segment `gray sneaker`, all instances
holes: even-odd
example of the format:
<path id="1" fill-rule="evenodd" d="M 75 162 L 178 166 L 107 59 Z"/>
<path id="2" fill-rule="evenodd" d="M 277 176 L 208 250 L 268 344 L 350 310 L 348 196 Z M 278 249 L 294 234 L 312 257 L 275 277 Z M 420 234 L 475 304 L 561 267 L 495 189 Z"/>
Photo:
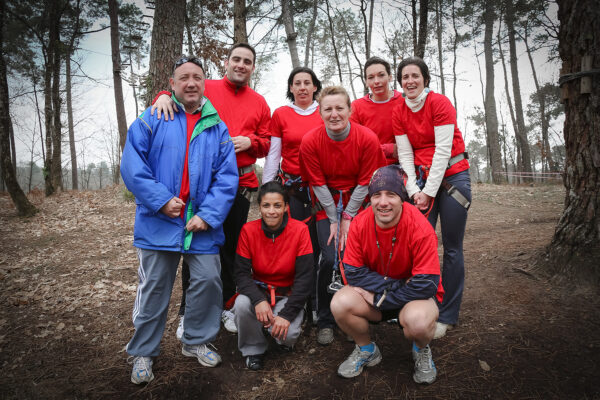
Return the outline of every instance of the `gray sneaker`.
<path id="1" fill-rule="evenodd" d="M 209 367 L 215 367 L 221 363 L 221 358 L 216 352 L 211 350 L 208 346 L 215 347 L 210 344 L 191 345 L 183 344 L 182 350 L 182 354 L 189 357 L 196 357 L 199 363 L 204 366 Z"/>
<path id="2" fill-rule="evenodd" d="M 415 361 L 415 367 L 414 371 L 413 378 L 416 383 L 425 383 L 430 384 L 434 382 L 437 375 L 437 371 L 433 361 L 432 356 L 431 350 L 429 345 L 419 350 L 417 350 L 416 346 L 413 342 L 413 358 Z"/>
<path id="3" fill-rule="evenodd" d="M 332 328 L 323 328 L 318 330 L 317 337 L 317 342 L 322 345 L 328 345 L 333 342 L 334 338 L 334 332 Z"/>
<path id="4" fill-rule="evenodd" d="M 337 374 L 345 378 L 351 378 L 361 374 L 365 366 L 371 367 L 377 365 L 382 359 L 381 354 L 376 344 L 373 352 L 371 353 L 367 351 L 361 351 L 359 346 L 357 344 L 351 354 L 338 368 Z"/>
<path id="5" fill-rule="evenodd" d="M 129 363 L 133 364 L 131 376 L 131 383 L 137 384 L 148 383 L 154 379 L 154 376 L 152 370 L 153 360 L 149 357 L 137 356 L 133 356 L 128 359 Z"/>

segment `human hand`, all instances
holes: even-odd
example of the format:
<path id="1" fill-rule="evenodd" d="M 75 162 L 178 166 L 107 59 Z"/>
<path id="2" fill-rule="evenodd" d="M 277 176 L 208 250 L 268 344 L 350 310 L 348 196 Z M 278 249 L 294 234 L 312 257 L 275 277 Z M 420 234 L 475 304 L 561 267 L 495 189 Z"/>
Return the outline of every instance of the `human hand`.
<path id="1" fill-rule="evenodd" d="M 360 294 L 369 305 L 373 306 L 374 302 L 374 293 L 366 290 L 360 287 L 352 286 L 350 287 Z"/>
<path id="2" fill-rule="evenodd" d="M 414 206 L 415 205 L 419 210 L 424 211 L 426 211 L 429 207 L 432 197 L 431 197 L 426 194 L 422 192 L 418 192 L 413 195 Z"/>
<path id="3" fill-rule="evenodd" d="M 232 137 L 232 141 L 234 145 L 235 153 L 239 153 L 240 152 L 245 151 L 251 147 L 251 140 L 250 138 L 246 136 L 241 135 L 239 136 Z"/>
<path id="4" fill-rule="evenodd" d="M 208 225 L 206 222 L 196 215 L 194 215 L 188 222 L 186 225 L 186 229 L 188 232 L 192 232 L 205 231 L 208 229 Z"/>
<path id="5" fill-rule="evenodd" d="M 262 323 L 264 327 L 268 328 L 273 324 L 274 318 L 270 304 L 265 300 L 258 303 L 255 307 L 255 313 L 258 321 Z"/>
<path id="6" fill-rule="evenodd" d="M 330 226 L 330 234 L 327 243 L 327 245 L 330 245 L 333 239 L 334 241 L 337 237 L 337 230 L 338 224 L 337 222 L 335 223 L 331 223 Z"/>
<path id="7" fill-rule="evenodd" d="M 178 217 L 180 215 L 181 209 L 181 208 L 185 206 L 185 204 L 182 200 L 177 197 L 172 197 L 159 211 L 172 218 Z"/>
<path id="8" fill-rule="evenodd" d="M 162 94 L 156 101 L 152 106 L 151 111 L 151 115 L 154 115 L 154 112 L 157 111 L 157 119 L 161 119 L 161 116 L 164 112 L 164 120 L 168 122 L 169 116 L 172 121 L 174 118 L 174 113 L 179 111 L 177 106 L 175 102 L 166 94 Z"/>
<path id="9" fill-rule="evenodd" d="M 352 220 L 342 219 L 341 223 L 340 232 L 339 244 L 340 246 L 340 251 L 344 251 L 346 243 L 350 225 Z"/>
<path id="10" fill-rule="evenodd" d="M 286 339 L 288 331 L 290 325 L 290 321 L 286 320 L 286 319 L 279 316 L 276 316 L 272 325 L 271 332 L 271 336 L 282 341 Z"/>

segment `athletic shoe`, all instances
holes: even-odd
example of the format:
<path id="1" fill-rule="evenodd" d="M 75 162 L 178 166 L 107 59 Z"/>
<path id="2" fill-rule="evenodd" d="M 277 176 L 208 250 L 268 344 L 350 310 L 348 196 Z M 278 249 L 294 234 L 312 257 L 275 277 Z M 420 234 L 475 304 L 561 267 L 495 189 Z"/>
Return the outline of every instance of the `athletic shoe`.
<path id="1" fill-rule="evenodd" d="M 204 366 L 209 367 L 215 367 L 221 363 L 221 358 L 218 353 L 209 349 L 208 347 L 209 345 L 214 348 L 209 342 L 208 344 L 192 345 L 183 344 L 182 350 L 182 354 L 189 357 L 196 357 L 199 363 Z"/>
<path id="2" fill-rule="evenodd" d="M 258 355 L 251 355 L 247 357 L 246 358 L 246 365 L 248 369 L 255 371 L 262 369 L 263 369 L 264 365 L 264 354 L 260 354 Z"/>
<path id="3" fill-rule="evenodd" d="M 333 342 L 334 338 L 334 333 L 332 328 L 323 328 L 318 331 L 317 338 L 317 342 L 322 345 L 328 345 Z"/>
<path id="4" fill-rule="evenodd" d="M 429 345 L 428 345 L 421 349 L 417 350 L 416 346 L 413 342 L 413 357 L 415 360 L 415 368 L 413 378 L 416 383 L 425 383 L 430 384 L 435 381 L 437 375 L 437 371 L 432 358 L 432 354 Z"/>
<path id="5" fill-rule="evenodd" d="M 236 326 L 235 323 L 234 317 L 235 317 L 233 312 L 229 310 L 223 310 L 221 319 L 226 330 L 232 333 L 237 333 L 238 331 Z"/>
<path id="6" fill-rule="evenodd" d="M 376 345 L 373 352 L 361 351 L 359 346 L 357 344 L 351 354 L 338 368 L 337 374 L 345 378 L 351 378 L 361 374 L 365 366 L 371 367 L 377 365 L 382 359 L 381 353 Z"/>
<path id="7" fill-rule="evenodd" d="M 439 339 L 445 336 L 447 331 L 452 329 L 452 325 L 439 322 L 436 322 L 436 328 L 435 333 L 433 339 Z"/>
<path id="8" fill-rule="evenodd" d="M 131 376 L 131 383 L 137 384 L 148 383 L 154 379 L 154 376 L 152 370 L 153 360 L 149 357 L 138 356 L 134 356 L 127 360 L 133 365 Z"/>
<path id="9" fill-rule="evenodd" d="M 184 315 L 180 316 L 179 321 L 178 327 L 176 331 L 176 336 L 178 340 L 181 340 L 184 332 Z"/>

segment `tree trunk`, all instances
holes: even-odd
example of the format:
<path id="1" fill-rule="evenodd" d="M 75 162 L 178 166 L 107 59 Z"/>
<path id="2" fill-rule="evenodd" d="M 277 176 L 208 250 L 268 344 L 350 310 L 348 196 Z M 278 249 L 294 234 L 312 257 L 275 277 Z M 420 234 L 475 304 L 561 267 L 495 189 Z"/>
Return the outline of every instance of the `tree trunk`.
<path id="1" fill-rule="evenodd" d="M 294 28 L 293 13 L 292 7 L 291 0 L 281 0 L 282 12 L 282 20 L 285 28 L 286 36 L 286 40 L 290 53 L 293 68 L 299 67 L 300 63 L 298 53 L 296 40 L 297 36 L 297 33 Z"/>
<path id="2" fill-rule="evenodd" d="M 127 124 L 124 104 L 121 71 L 120 39 L 119 34 L 118 5 L 117 0 L 108 0 L 110 24 L 110 30 L 111 50 L 113 73 L 113 83 L 116 109 L 117 125 L 119 133 L 119 144 L 122 152 L 126 141 L 127 131 Z M 158 5 L 159 2 L 157 1 L 155 17 L 155 24 L 157 23 Z M 156 91 L 152 91 L 152 96 L 156 94 Z M 154 28 L 153 33 L 154 36 Z M 153 46 L 154 49 L 154 41 Z M 152 71 L 152 63 L 151 68 Z"/>
<path id="3" fill-rule="evenodd" d="M 23 216 L 30 216 L 35 214 L 37 210 L 29 201 L 20 187 L 16 178 L 15 170 L 13 167 L 10 155 L 9 132 L 12 124 L 9 109 L 9 95 L 7 77 L 7 69 L 4 58 L 4 27 L 5 5 L 5 1 L 0 1 L 0 153 L 1 173 L 2 179 L 5 183 L 12 200 L 16 207 L 18 215 Z"/>
<path id="4" fill-rule="evenodd" d="M 528 57 L 532 70 L 532 72 L 538 98 L 540 110 L 541 131 L 542 141 L 542 159 L 547 161 L 550 171 L 556 172 L 557 168 L 552 157 L 548 136 L 549 122 L 545 109 L 546 107 L 544 94 L 540 90 L 540 86 L 532 56 L 532 53 L 528 41 L 528 27 L 526 24 L 525 29 L 525 34 L 523 39 L 525 44 Z"/>
<path id="5" fill-rule="evenodd" d="M 52 181 L 51 173 L 52 167 L 52 155 L 53 151 L 52 144 L 52 120 L 53 116 L 52 109 L 52 70 L 55 48 L 55 42 L 52 38 L 48 43 L 45 60 L 44 79 L 44 106 L 46 154 L 44 165 L 45 196 L 49 196 L 53 194 L 55 190 Z M 56 5 L 53 0 L 46 0 L 45 5 L 45 11 L 47 16 L 48 25 L 57 14 Z"/>
<path id="6" fill-rule="evenodd" d="M 191 55 L 195 55 L 195 51 L 194 47 L 192 34 L 191 23 L 189 19 L 188 13 L 186 7 L 185 20 L 185 29 L 187 37 L 188 47 L 188 54 Z M 190 8 L 195 6 L 195 2 L 192 2 L 192 4 Z M 204 61 L 203 65 L 206 67 L 206 63 Z"/>
<path id="7" fill-rule="evenodd" d="M 52 160 L 51 177 L 54 190 L 63 189 L 62 174 L 62 134 L 61 111 L 60 82 L 61 56 L 60 27 L 60 14 L 56 13 L 55 18 L 51 19 L 50 24 L 50 33 L 49 35 L 50 41 L 54 41 L 54 48 L 53 57 L 51 62 L 52 74 L 52 87 L 51 91 L 52 111 Z"/>
<path id="8" fill-rule="evenodd" d="M 417 46 L 415 54 L 417 57 L 424 58 L 426 44 L 427 40 L 428 24 L 428 0 L 419 0 L 419 26 Z"/>
<path id="9" fill-rule="evenodd" d="M 417 10 L 416 6 L 417 0 L 411 0 L 412 22 L 412 28 L 413 28 L 412 32 L 413 46 L 413 53 L 416 57 L 417 54 L 418 42 L 418 17 Z"/>
<path id="10" fill-rule="evenodd" d="M 445 95 L 445 85 L 443 63 L 443 44 L 442 37 L 443 23 L 443 19 L 442 4 L 443 0 L 436 0 L 436 16 L 435 20 L 436 22 L 436 32 L 438 48 L 438 57 L 440 76 L 441 89 L 441 93 Z"/>
<path id="11" fill-rule="evenodd" d="M 246 0 L 234 0 L 234 43 L 247 43 L 248 39 L 246 23 L 246 16 L 247 12 L 246 5 Z"/>
<path id="12" fill-rule="evenodd" d="M 492 179 L 493 183 L 498 184 L 505 182 L 501 173 L 503 169 L 498 130 L 498 123 L 495 99 L 495 90 L 494 81 L 495 77 L 494 70 L 493 50 L 492 46 L 493 28 L 495 17 L 494 7 L 492 1 L 485 2 L 484 19 L 485 26 L 484 41 L 484 46 L 486 78 L 486 88 L 484 105 L 485 111 L 486 133 L 487 131 Z"/>
<path id="13" fill-rule="evenodd" d="M 505 0 L 506 8 L 505 12 L 506 16 L 506 22 L 509 42 L 510 64 L 513 88 L 513 94 L 515 106 L 516 119 L 518 128 L 517 133 L 517 139 L 520 143 L 523 172 L 532 172 L 530 149 L 524 120 L 524 116 L 520 91 L 520 85 L 518 73 L 515 32 L 514 25 L 514 15 L 513 0 Z M 530 179 L 524 179 L 527 181 Z"/>
<path id="14" fill-rule="evenodd" d="M 455 0 L 452 0 L 452 21 L 454 33 L 453 48 L 453 90 L 454 106 L 457 112 L 457 118 L 458 116 L 458 105 L 456 93 L 457 76 L 456 72 L 457 54 L 457 42 L 459 37 L 457 28 L 456 24 L 455 5 Z"/>
<path id="15" fill-rule="evenodd" d="M 74 54 L 75 41 L 79 33 L 80 13 L 79 0 L 76 3 L 76 7 L 75 26 L 73 30 L 65 56 L 66 93 L 67 109 L 68 127 L 71 167 L 71 176 L 72 184 L 71 186 L 73 190 L 78 190 L 77 157 L 75 142 L 72 100 L 71 54 Z"/>
<path id="16" fill-rule="evenodd" d="M 331 38 L 334 51 L 334 55 L 336 60 L 340 82 L 340 85 L 343 85 L 342 72 L 338 51 L 336 45 L 335 39 L 336 33 L 334 32 L 333 21 L 332 17 L 331 16 L 330 9 L 329 0 L 325 0 L 326 6 L 326 10 L 329 23 L 330 31 Z"/>
<path id="17" fill-rule="evenodd" d="M 309 55 L 311 51 L 313 40 L 313 33 L 317 17 L 318 9 L 318 0 L 313 0 L 313 4 L 312 17 L 310 21 L 307 34 L 305 54 L 304 65 L 307 68 L 309 64 Z"/>
<path id="18" fill-rule="evenodd" d="M 518 136 L 518 127 L 516 121 L 512 100 L 510 93 L 507 72 L 504 54 L 501 43 L 502 43 L 501 36 L 501 20 L 498 28 L 497 39 L 498 45 L 503 71 L 505 91 L 507 99 L 507 103 L 509 108 L 509 112 L 514 133 L 516 139 Z M 520 152 L 520 143 L 518 140 L 514 140 L 517 152 L 517 158 L 516 163 L 512 162 L 518 172 L 522 170 Z M 520 177 L 515 179 L 520 181 Z"/>
<path id="19" fill-rule="evenodd" d="M 564 184 L 566 188 L 565 207 L 557 226 L 551 243 L 548 248 L 547 260 L 551 263 L 552 271 L 562 275 L 577 274 L 589 282 L 598 283 L 600 272 L 598 261 L 600 254 L 600 197 L 597 192 L 600 185 L 600 77 L 596 74 L 577 77 L 567 75 L 587 70 L 600 70 L 600 9 L 594 0 L 581 0 L 575 3 L 565 0 L 558 0 L 558 16 L 560 21 L 559 44 L 559 52 L 563 64 L 560 79 L 565 108 L 564 132 L 566 152 Z M 585 65 L 586 57 L 589 57 L 589 65 Z"/>
<path id="20" fill-rule="evenodd" d="M 173 65 L 179 55 L 181 56 L 185 21 L 186 5 L 186 0 L 156 0 L 154 18 L 152 31 L 151 50 L 149 65 L 149 85 L 146 100 L 146 106 L 149 106 L 153 97 L 160 91 L 169 88 L 169 78 L 171 77 Z"/>

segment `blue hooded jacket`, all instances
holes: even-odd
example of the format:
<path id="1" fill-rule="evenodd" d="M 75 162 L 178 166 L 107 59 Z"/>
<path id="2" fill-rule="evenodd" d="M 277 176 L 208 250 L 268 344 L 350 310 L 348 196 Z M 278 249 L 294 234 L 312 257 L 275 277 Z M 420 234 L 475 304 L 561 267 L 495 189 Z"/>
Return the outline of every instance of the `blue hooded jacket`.
<path id="1" fill-rule="evenodd" d="M 136 201 L 136 214 L 134 232 L 134 246 L 146 249 L 198 254 L 217 254 L 224 241 L 222 225 L 231 207 L 237 192 L 238 174 L 234 147 L 226 125 L 222 122 L 210 101 L 206 100 L 201 112 L 202 116 L 194 128 L 189 145 L 188 163 L 190 194 L 186 206 L 185 220 L 178 216 L 172 219 L 159 210 L 174 197 L 179 197 L 186 151 L 187 129 L 186 113 L 182 111 L 175 114 L 174 120 L 158 119 L 150 114 L 150 108 L 146 109 L 130 126 L 121 161 L 121 175 L 126 186 L 134 194 Z M 186 222 L 196 214 L 209 225 L 208 230 L 192 233 L 185 230 Z"/>

